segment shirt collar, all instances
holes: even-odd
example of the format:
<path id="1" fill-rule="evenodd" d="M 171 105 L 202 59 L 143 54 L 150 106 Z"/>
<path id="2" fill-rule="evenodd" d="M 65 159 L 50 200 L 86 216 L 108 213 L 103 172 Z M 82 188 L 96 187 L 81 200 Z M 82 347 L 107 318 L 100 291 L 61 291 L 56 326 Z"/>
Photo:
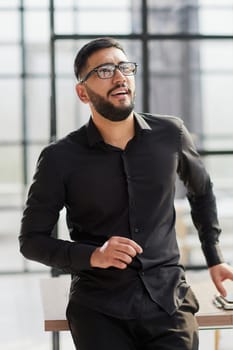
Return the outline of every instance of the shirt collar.
<path id="1" fill-rule="evenodd" d="M 103 139 L 99 131 L 95 125 L 91 116 L 90 118 L 87 124 L 86 123 L 87 130 L 87 134 L 88 142 L 91 147 L 97 143 L 102 142 L 103 142 Z"/>
<path id="2" fill-rule="evenodd" d="M 134 112 L 134 116 L 137 123 L 137 124 L 141 130 L 152 130 L 148 123 L 146 121 L 142 116 L 143 115 L 137 114 L 139 113 Z"/>
<path id="3" fill-rule="evenodd" d="M 99 131 L 95 125 L 91 116 L 90 118 L 87 124 L 86 123 L 87 130 L 87 134 L 88 142 L 91 147 L 97 143 L 102 142 L 103 142 L 103 139 Z M 136 134 L 138 130 L 139 132 L 145 130 L 152 130 L 151 128 L 145 120 L 141 115 L 135 112 L 134 111 L 134 116 L 136 123 L 135 128 L 136 126 Z"/>

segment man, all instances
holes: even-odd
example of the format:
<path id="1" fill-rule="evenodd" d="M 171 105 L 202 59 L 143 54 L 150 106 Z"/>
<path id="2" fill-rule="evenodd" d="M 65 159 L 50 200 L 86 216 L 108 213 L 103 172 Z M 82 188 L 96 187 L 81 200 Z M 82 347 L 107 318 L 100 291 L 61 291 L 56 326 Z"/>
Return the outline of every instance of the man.
<path id="1" fill-rule="evenodd" d="M 112 38 L 99 38 L 90 42 L 81 49 L 75 58 L 75 72 L 78 82 L 76 89 L 79 98 L 90 107 L 91 117 L 88 123 L 61 140 L 46 147 L 41 153 L 23 217 L 20 238 L 21 251 L 25 257 L 72 273 L 72 281 L 67 316 L 76 348 L 80 350 L 198 350 L 197 326 L 194 315 L 198 308 L 198 302 L 185 280 L 184 271 L 179 262 L 179 253 L 176 240 L 174 203 L 175 181 L 177 172 L 186 186 L 194 223 L 198 231 L 203 250 L 213 281 L 221 294 L 226 295 L 222 282 L 228 278 L 233 279 L 233 269 L 223 262 L 218 243 L 220 231 L 217 218 L 215 200 L 210 179 L 196 151 L 188 132 L 179 118 L 138 113 L 134 112 L 136 63 L 129 61 L 121 45 Z M 65 205 L 67 213 L 67 223 L 73 242 L 52 238 L 51 233 L 58 219 L 59 212 Z"/>

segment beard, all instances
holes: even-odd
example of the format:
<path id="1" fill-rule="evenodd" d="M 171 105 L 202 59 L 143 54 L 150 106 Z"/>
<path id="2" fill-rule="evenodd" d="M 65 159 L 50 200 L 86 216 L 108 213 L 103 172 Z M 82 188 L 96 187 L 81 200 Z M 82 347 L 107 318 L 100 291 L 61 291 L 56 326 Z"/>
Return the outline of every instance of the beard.
<path id="1" fill-rule="evenodd" d="M 105 118 L 111 121 L 117 122 L 120 121 L 127 119 L 134 107 L 135 93 L 131 98 L 130 103 L 126 106 L 115 107 L 112 103 L 108 101 L 103 97 L 96 93 L 91 89 L 87 86 L 86 85 L 86 89 L 89 96 L 91 102 L 96 111 L 100 114 Z"/>

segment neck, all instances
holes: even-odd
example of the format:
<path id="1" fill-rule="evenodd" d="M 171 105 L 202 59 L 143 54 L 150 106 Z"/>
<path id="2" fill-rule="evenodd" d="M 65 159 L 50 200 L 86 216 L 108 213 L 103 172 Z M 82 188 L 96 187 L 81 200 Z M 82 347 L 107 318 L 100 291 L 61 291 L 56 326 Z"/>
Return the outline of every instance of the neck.
<path id="1" fill-rule="evenodd" d="M 134 126 L 134 122 L 133 111 L 129 116 L 129 117 L 122 121 L 116 122 L 111 121 L 101 116 L 93 115 L 92 116 L 93 121 L 101 134 L 105 142 L 106 143 L 117 147 L 123 149 L 125 149 L 127 144 L 133 137 L 135 133 Z"/>

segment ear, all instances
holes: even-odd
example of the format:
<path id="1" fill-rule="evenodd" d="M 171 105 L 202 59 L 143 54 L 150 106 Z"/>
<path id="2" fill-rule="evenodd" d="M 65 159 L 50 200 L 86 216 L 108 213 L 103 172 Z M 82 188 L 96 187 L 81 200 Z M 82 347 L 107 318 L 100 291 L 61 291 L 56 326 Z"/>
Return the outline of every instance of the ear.
<path id="1" fill-rule="evenodd" d="M 78 96 L 83 103 L 89 103 L 89 98 L 86 92 L 85 86 L 83 84 L 79 83 L 77 85 L 76 83 L 75 89 Z"/>

